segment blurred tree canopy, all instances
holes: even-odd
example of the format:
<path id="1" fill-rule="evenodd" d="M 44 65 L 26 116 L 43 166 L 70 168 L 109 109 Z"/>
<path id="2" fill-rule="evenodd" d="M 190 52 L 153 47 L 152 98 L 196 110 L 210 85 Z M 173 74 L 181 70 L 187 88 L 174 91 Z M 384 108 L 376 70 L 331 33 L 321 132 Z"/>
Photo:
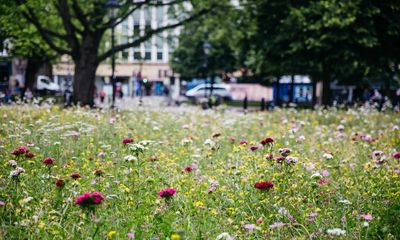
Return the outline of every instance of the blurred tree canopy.
<path id="1" fill-rule="evenodd" d="M 204 20 L 203 28 L 210 28 L 208 38 L 214 37 L 214 45 L 224 44 L 230 53 L 234 53 L 232 58 L 236 63 L 229 61 L 227 65 L 245 69 L 260 81 L 270 81 L 278 76 L 290 74 L 303 74 L 310 75 L 314 81 L 323 81 L 323 104 L 329 104 L 329 84 L 334 80 L 355 85 L 363 79 L 384 81 L 388 85 L 398 75 L 400 59 L 400 0 L 355 0 L 351 1 L 331 0 L 317 0 L 313 1 L 299 0 L 245 0 L 235 7 L 227 8 L 226 14 L 217 14 Z M 199 46 L 204 39 L 199 35 L 192 38 L 190 43 L 180 45 L 176 51 L 178 58 L 173 61 L 173 68 L 180 70 L 192 65 L 200 66 L 201 51 L 191 52 L 191 46 Z M 186 26 L 185 32 L 194 32 L 202 24 Z M 225 59 L 226 52 L 215 52 L 214 59 Z M 215 38 L 222 32 L 233 38 L 228 41 L 224 38 Z M 180 41 L 185 42 L 187 37 L 182 34 Z M 202 68 L 198 67 L 196 71 L 200 73 Z M 182 56 L 183 51 L 188 54 Z"/>

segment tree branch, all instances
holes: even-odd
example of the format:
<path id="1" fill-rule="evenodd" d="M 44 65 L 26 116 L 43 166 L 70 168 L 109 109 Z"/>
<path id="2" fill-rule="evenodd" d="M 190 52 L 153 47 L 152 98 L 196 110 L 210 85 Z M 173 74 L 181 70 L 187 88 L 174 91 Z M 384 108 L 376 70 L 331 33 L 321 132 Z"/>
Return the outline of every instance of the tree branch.
<path id="1" fill-rule="evenodd" d="M 70 45 L 71 50 L 74 55 L 76 54 L 79 48 L 79 42 L 75 34 L 76 34 L 77 30 L 71 21 L 71 17 L 67 0 L 58 0 L 56 6 L 60 15 L 62 22 L 67 34 L 67 40 L 69 47 Z"/>
<path id="2" fill-rule="evenodd" d="M 83 11 L 79 5 L 77 1 L 78 0 L 73 0 L 72 3 L 72 7 L 78 20 L 79 20 L 86 30 L 87 29 L 91 26 L 90 25 Z"/>
<path id="3" fill-rule="evenodd" d="M 68 50 L 56 45 L 50 35 L 56 36 L 55 35 L 52 31 L 51 31 L 43 27 L 38 18 L 33 12 L 31 8 L 27 8 L 27 13 L 26 11 L 22 12 L 23 16 L 30 22 L 34 25 L 43 39 L 49 46 L 51 48 L 55 51 L 61 54 L 66 54 L 71 56 L 72 52 Z"/>
<path id="4" fill-rule="evenodd" d="M 103 61 L 109 57 L 114 53 L 125 50 L 125 49 L 138 46 L 140 43 L 144 42 L 149 39 L 154 35 L 162 32 L 166 30 L 175 28 L 182 25 L 192 21 L 205 14 L 211 11 L 213 9 L 211 8 L 209 9 L 204 9 L 193 15 L 189 17 L 174 24 L 170 24 L 156 29 L 153 29 L 145 33 L 145 35 L 138 38 L 132 42 L 115 46 L 114 51 L 111 49 L 102 54 L 103 55 L 98 56 L 97 62 L 99 63 Z"/>

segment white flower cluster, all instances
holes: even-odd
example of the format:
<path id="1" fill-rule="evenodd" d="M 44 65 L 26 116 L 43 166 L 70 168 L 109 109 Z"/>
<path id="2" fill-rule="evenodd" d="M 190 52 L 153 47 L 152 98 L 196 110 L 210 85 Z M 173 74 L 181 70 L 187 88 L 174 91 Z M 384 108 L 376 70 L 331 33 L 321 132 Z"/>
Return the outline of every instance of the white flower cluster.
<path id="1" fill-rule="evenodd" d="M 345 235 L 346 233 L 346 231 L 339 228 L 334 228 L 332 229 L 327 229 L 327 234 L 334 236 L 338 236 Z"/>

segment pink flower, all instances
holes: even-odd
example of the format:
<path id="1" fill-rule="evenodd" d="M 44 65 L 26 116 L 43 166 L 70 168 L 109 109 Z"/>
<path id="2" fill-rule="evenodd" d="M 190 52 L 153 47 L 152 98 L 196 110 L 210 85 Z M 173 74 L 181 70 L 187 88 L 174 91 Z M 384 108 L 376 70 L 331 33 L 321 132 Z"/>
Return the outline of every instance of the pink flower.
<path id="1" fill-rule="evenodd" d="M 131 232 L 127 234 L 128 238 L 135 238 L 135 234 L 132 232 Z"/>
<path id="2" fill-rule="evenodd" d="M 251 151 L 255 151 L 255 150 L 259 149 L 259 146 L 254 145 L 249 148 Z"/>
<path id="3" fill-rule="evenodd" d="M 54 164 L 55 160 L 55 159 L 50 157 L 46 157 L 43 161 L 43 164 L 47 166 L 49 166 L 53 164 Z"/>
<path id="4" fill-rule="evenodd" d="M 326 170 L 322 170 L 321 172 L 322 176 L 327 177 L 330 175 L 328 171 Z"/>
<path id="5" fill-rule="evenodd" d="M 186 166 L 184 169 L 185 172 L 189 172 L 193 171 L 193 167 L 191 166 Z"/>
<path id="6" fill-rule="evenodd" d="M 263 141 L 262 139 L 260 143 L 264 146 L 268 144 L 272 144 L 274 141 L 274 139 L 270 137 L 266 137 L 268 138 L 264 138 Z"/>
<path id="7" fill-rule="evenodd" d="M 328 180 L 324 178 L 321 178 L 318 182 L 318 183 L 320 186 L 324 185 L 328 183 Z"/>
<path id="8" fill-rule="evenodd" d="M 12 154 L 17 156 L 20 155 L 27 153 L 30 151 L 28 147 L 24 146 L 18 146 L 18 147 L 14 149 L 11 153 Z"/>
<path id="9" fill-rule="evenodd" d="M 254 187 L 260 190 L 268 190 L 273 188 L 274 186 L 275 185 L 271 182 L 258 182 L 256 183 L 255 183 Z"/>
<path id="10" fill-rule="evenodd" d="M 281 222 L 275 222 L 277 223 L 272 223 L 274 224 L 268 226 L 272 229 L 285 226 L 285 224 Z"/>
<path id="11" fill-rule="evenodd" d="M 247 145 L 248 143 L 249 142 L 245 140 L 241 140 L 243 141 L 240 141 L 240 145 Z"/>
<path id="12" fill-rule="evenodd" d="M 172 188 L 165 188 L 167 189 L 162 189 L 159 193 L 158 195 L 161 197 L 166 198 L 167 198 L 167 199 L 172 197 L 176 192 L 176 189 Z"/>
<path id="13" fill-rule="evenodd" d="M 370 214 L 362 214 L 359 216 L 365 220 L 368 220 L 369 221 L 373 219 L 372 215 Z"/>
<path id="14" fill-rule="evenodd" d="M 127 138 L 123 139 L 122 143 L 123 141 L 123 144 L 126 144 L 134 142 L 134 139 L 132 138 Z"/>
<path id="15" fill-rule="evenodd" d="M 81 175 L 78 173 L 73 173 L 69 176 L 73 179 L 76 179 L 81 178 Z"/>
<path id="16" fill-rule="evenodd" d="M 104 196 L 99 192 L 94 192 L 90 193 L 86 192 L 79 196 L 78 196 L 76 200 L 75 201 L 75 205 L 79 205 L 82 207 L 89 207 L 100 204 L 104 199 Z"/>
<path id="17" fill-rule="evenodd" d="M 291 153 L 291 150 L 288 148 L 281 148 L 278 150 L 281 155 L 286 157 L 287 156 Z"/>
<path id="18" fill-rule="evenodd" d="M 397 152 L 393 154 L 393 157 L 397 159 L 400 159 L 400 152 Z"/>

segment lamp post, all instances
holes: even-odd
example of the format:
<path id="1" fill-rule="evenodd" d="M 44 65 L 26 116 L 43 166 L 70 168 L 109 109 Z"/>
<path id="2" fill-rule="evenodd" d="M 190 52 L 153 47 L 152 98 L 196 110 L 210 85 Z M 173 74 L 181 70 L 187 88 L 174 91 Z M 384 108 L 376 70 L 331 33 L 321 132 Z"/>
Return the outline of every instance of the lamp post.
<path id="1" fill-rule="evenodd" d="M 209 74 L 207 74 L 208 68 L 208 57 L 210 53 L 211 47 L 212 47 L 210 43 L 206 42 L 203 45 L 203 49 L 205 56 L 205 60 L 206 76 Z M 211 99 L 213 90 L 213 85 L 214 81 L 212 75 L 211 77 L 211 81 L 210 92 L 208 98 L 209 96 L 209 106 L 212 107 L 212 103 Z M 207 85 L 205 85 L 205 94 L 207 90 Z"/>
<path id="2" fill-rule="evenodd" d="M 115 104 L 116 85 L 115 72 L 115 35 L 114 22 L 116 17 L 116 13 L 117 9 L 121 6 L 119 2 L 116 0 L 108 0 L 106 4 L 106 8 L 110 9 L 111 29 L 111 40 L 112 60 L 112 73 L 111 77 L 112 89 L 112 106 L 110 107 L 114 108 Z"/>

